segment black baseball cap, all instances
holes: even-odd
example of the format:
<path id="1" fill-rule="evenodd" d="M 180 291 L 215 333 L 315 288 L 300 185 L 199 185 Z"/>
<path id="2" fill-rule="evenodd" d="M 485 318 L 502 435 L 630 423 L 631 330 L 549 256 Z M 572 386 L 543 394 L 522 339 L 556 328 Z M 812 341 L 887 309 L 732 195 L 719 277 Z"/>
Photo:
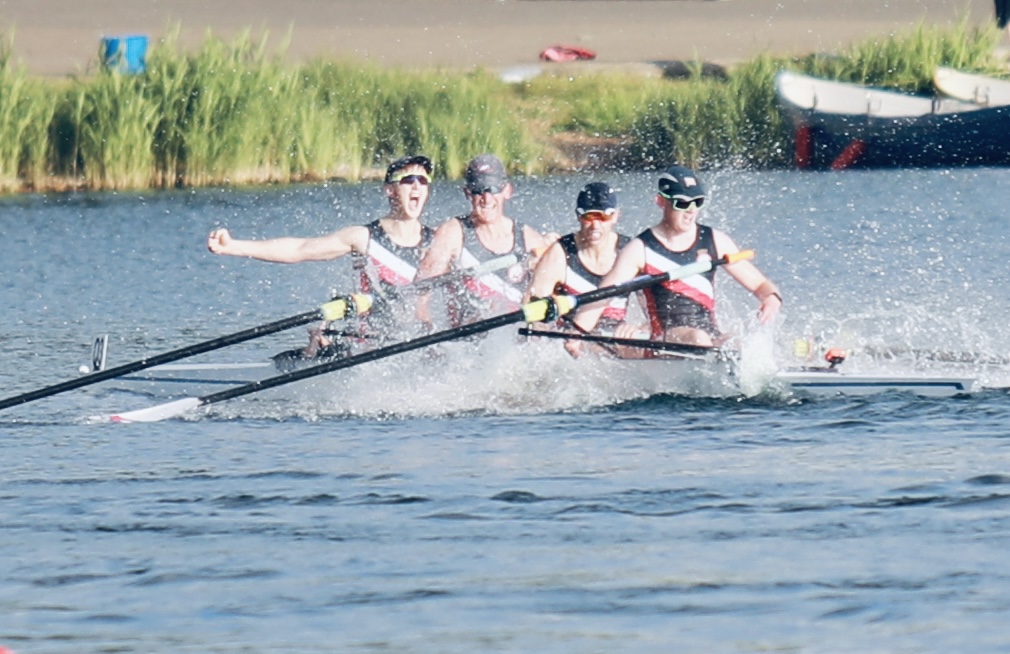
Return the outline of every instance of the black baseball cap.
<path id="1" fill-rule="evenodd" d="M 690 200 L 706 197 L 706 188 L 693 170 L 677 165 L 669 167 L 662 172 L 658 181 L 659 193 L 665 197 L 677 199 Z"/>
<path id="2" fill-rule="evenodd" d="M 577 216 L 592 212 L 601 212 L 608 215 L 614 214 L 618 208 L 618 196 L 605 182 L 592 182 L 583 187 L 577 196 L 576 210 Z"/>
<path id="3" fill-rule="evenodd" d="M 508 183 L 507 173 L 503 164 L 497 157 L 491 154 L 482 154 L 472 159 L 467 166 L 465 173 L 465 189 L 471 193 L 480 194 L 489 190 L 495 193 L 500 192 Z"/>
<path id="4" fill-rule="evenodd" d="M 433 165 L 430 159 L 423 155 L 408 155 L 400 158 L 389 164 L 386 173 L 384 183 L 388 184 L 393 183 L 396 173 L 405 168 L 416 165 L 423 167 L 429 177 L 433 171 Z"/>

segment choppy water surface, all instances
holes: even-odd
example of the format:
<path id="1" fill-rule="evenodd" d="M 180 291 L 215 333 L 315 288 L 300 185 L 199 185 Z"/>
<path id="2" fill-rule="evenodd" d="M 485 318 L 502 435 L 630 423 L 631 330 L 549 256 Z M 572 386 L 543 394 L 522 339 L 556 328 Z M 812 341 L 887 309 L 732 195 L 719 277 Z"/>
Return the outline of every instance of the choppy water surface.
<path id="1" fill-rule="evenodd" d="M 1000 358 L 1010 351 L 1006 211 L 1010 170 L 710 174 L 714 197 L 704 219 L 758 252 L 757 264 L 785 291 L 786 315 L 771 333 L 752 324 L 753 302 L 722 277 L 722 320 L 765 358 L 788 364 L 794 338 L 850 348 L 855 369 L 907 365 L 861 355 L 868 347 L 982 354 L 993 362 L 973 370 L 991 390 L 944 400 L 901 395 L 814 400 L 764 393 L 751 397 L 641 396 L 604 375 L 583 373 L 548 343 L 524 354 L 511 347 L 448 348 L 449 372 L 410 356 L 321 379 L 291 395 L 255 396 L 158 424 L 96 425 L 87 416 L 147 406 L 159 400 L 102 385 L 0 412 L 4 469 L 0 484 L 0 645 L 25 652 L 332 652 L 1007 651 L 1010 590 L 1006 562 L 1010 499 L 1010 376 Z M 207 254 L 202 241 L 213 226 L 228 225 L 238 237 L 312 234 L 371 219 L 385 208 L 376 185 L 115 195 L 33 196 L 0 200 L 0 386 L 4 397 L 74 377 L 97 333 L 111 334 L 111 363 L 121 363 L 308 310 L 345 285 L 346 263 L 280 266 Z M 512 215 L 559 232 L 574 227 L 571 205 L 585 177 L 519 181 Z M 622 190 L 624 230 L 633 234 L 655 220 L 651 175 L 609 176 Z M 257 358 L 303 341 L 296 330 L 207 356 L 219 362 Z M 436 185 L 430 223 L 466 208 L 456 186 Z M 956 366 L 934 361 L 915 364 L 943 374 Z"/>

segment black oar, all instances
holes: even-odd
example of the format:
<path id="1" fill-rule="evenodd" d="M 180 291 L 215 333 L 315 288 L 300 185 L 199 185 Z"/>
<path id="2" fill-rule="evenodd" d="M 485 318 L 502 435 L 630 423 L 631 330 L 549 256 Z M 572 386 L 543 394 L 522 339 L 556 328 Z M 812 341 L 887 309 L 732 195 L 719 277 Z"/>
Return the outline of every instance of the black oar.
<path id="1" fill-rule="evenodd" d="M 372 307 L 373 297 L 363 294 L 354 294 L 344 297 L 336 298 L 317 309 L 200 343 L 86 375 L 81 377 L 23 394 L 0 400 L 0 410 L 105 381 L 153 367 L 169 363 L 282 331 L 320 320 L 333 321 L 343 319 L 346 315 L 364 314 Z M 439 276 L 416 282 L 420 290 L 430 289 L 459 277 L 484 274 L 506 268 L 517 263 L 516 255 L 505 255 L 470 268 L 461 269 Z"/>
<path id="2" fill-rule="evenodd" d="M 522 322 L 541 322 L 554 319 L 570 312 L 580 305 L 628 294 L 658 283 L 706 272 L 717 266 L 751 258 L 753 251 L 744 251 L 713 261 L 701 261 L 683 266 L 672 272 L 655 275 L 642 276 L 623 284 L 598 289 L 576 296 L 561 295 L 534 299 L 516 311 L 452 329 L 445 330 L 367 352 L 305 368 L 204 396 L 185 398 L 145 409 L 109 416 L 107 420 L 113 422 L 155 422 L 174 417 L 193 409 L 236 398 L 384 358 Z"/>
<path id="3" fill-rule="evenodd" d="M 579 340 L 596 343 L 639 348 L 644 349 L 670 352 L 694 358 L 699 358 L 721 352 L 718 348 L 714 347 L 674 343 L 661 341 L 623 338 L 574 332 L 562 332 L 521 328 L 517 331 L 520 335 L 569 340 Z"/>
<path id="4" fill-rule="evenodd" d="M 371 305 L 371 297 L 367 295 L 352 295 L 346 297 L 336 298 L 314 310 L 182 348 L 90 374 L 30 392 L 0 400 L 0 410 L 115 378 L 149 368 L 218 349 L 320 320 L 334 321 L 339 320 L 350 314 L 367 312 Z"/>

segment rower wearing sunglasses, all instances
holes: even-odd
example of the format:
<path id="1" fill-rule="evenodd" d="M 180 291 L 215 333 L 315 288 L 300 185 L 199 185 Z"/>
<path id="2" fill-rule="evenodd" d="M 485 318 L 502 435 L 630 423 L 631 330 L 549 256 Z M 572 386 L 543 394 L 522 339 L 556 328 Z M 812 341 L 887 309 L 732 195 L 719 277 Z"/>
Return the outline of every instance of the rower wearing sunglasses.
<path id="1" fill-rule="evenodd" d="M 527 298 L 548 296 L 557 293 L 576 295 L 596 289 L 615 263 L 619 251 L 630 241 L 629 237 L 614 230 L 620 216 L 617 193 L 605 182 L 593 182 L 584 186 L 579 192 L 576 200 L 575 213 L 579 223 L 579 230 L 565 235 L 547 249 L 535 268 L 532 281 L 527 292 Z M 596 327 L 598 331 L 610 333 L 626 318 L 628 298 L 622 295 L 608 302 Z"/>
<path id="2" fill-rule="evenodd" d="M 260 240 L 242 240 L 233 238 L 225 227 L 210 232 L 207 243 L 208 250 L 217 254 L 249 257 L 267 262 L 288 263 L 332 260 L 351 254 L 357 277 L 357 292 L 376 294 L 377 300 L 414 281 L 422 255 L 431 243 L 434 231 L 419 221 L 428 199 L 433 165 L 428 156 L 412 155 L 394 160 L 387 168 L 382 189 L 389 204 L 389 211 L 385 216 L 365 225 L 348 226 L 322 236 L 312 237 L 284 237 Z M 371 332 L 382 332 L 391 321 L 382 317 L 390 305 L 379 302 L 361 326 Z M 318 349 L 332 346 L 330 341 L 317 326 L 304 353 L 308 357 L 316 356 Z"/>
<path id="3" fill-rule="evenodd" d="M 727 233 L 696 222 L 700 212 L 706 201 L 705 185 L 691 169 L 673 165 L 660 174 L 656 202 L 662 212 L 661 222 L 637 235 L 620 253 L 613 267 L 599 285 L 606 286 L 622 283 L 644 274 L 660 274 L 700 260 L 713 260 L 740 250 Z M 712 347 L 723 339 L 715 318 L 715 268 L 708 272 L 648 287 L 643 293 L 648 314 L 652 339 Z M 767 279 L 750 261 L 744 260 L 722 266 L 732 277 L 760 301 L 758 316 L 760 323 L 771 322 L 782 308 L 782 298 L 776 285 Z M 595 327 L 606 307 L 597 303 L 588 305 L 577 312 L 573 320 L 579 328 L 589 331 Z M 581 353 L 581 343 L 569 340 L 565 347 L 574 355 Z"/>
<path id="4" fill-rule="evenodd" d="M 513 194 L 513 186 L 509 181 L 503 164 L 495 155 L 482 154 L 469 161 L 465 172 L 464 193 L 472 208 L 467 214 L 448 219 L 437 228 L 431 246 L 419 265 L 418 280 L 474 267 L 507 255 L 514 255 L 517 262 L 506 270 L 466 278 L 449 289 L 446 308 L 448 320 L 453 327 L 517 309 L 520 305 L 536 259 L 535 252 L 541 252 L 553 241 L 528 225 L 522 224 L 506 215 L 504 207 Z M 427 296 L 418 303 L 418 317 L 430 325 L 432 318 Z"/>

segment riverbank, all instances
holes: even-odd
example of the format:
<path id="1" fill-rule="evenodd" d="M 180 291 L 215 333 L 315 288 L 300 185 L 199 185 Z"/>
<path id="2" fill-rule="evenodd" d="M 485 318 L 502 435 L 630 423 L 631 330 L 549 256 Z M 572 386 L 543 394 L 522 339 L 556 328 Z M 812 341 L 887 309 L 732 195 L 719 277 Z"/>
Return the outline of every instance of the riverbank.
<path id="1" fill-rule="evenodd" d="M 567 171 L 646 168 L 674 161 L 697 167 L 731 166 L 764 169 L 790 166 L 792 147 L 774 97 L 772 79 L 780 68 L 926 93 L 936 65 L 983 71 L 999 65 L 994 53 L 1004 35 L 988 23 L 980 27 L 966 14 L 950 28 L 922 22 L 885 38 L 874 37 L 829 55 L 777 56 L 762 54 L 726 67 L 699 59 L 624 63 L 519 64 L 506 68 L 521 81 L 506 82 L 500 70 L 480 67 L 412 68 L 325 57 L 300 62 L 287 49 L 271 50 L 267 35 L 244 35 L 229 41 L 207 36 L 199 46 L 185 44 L 181 26 L 152 46 L 145 75 L 91 74 L 68 78 L 39 76 L 9 62 L 0 67 L 0 187 L 3 191 L 140 188 L 370 179 L 403 152 L 426 152 L 436 161 L 440 176 L 455 178 L 473 153 L 497 152 L 516 174 L 539 174 Z M 662 8 L 697 5 L 689 0 L 624 3 Z"/>
<path id="2" fill-rule="evenodd" d="M 246 29 L 269 34 L 268 47 L 277 50 L 286 39 L 288 63 L 300 63 L 315 57 L 366 62 L 386 67 L 469 69 L 475 67 L 499 69 L 537 62 L 538 52 L 553 44 L 571 44 L 596 51 L 599 64 L 699 60 L 727 66 L 765 54 L 797 56 L 818 52 L 836 52 L 866 38 L 887 37 L 920 24 L 947 29 L 966 18 L 974 27 L 993 23 L 992 0 L 848 0 L 842 10 L 835 0 L 804 0 L 785 3 L 780 0 L 425 0 L 414 4 L 392 0 L 286 0 L 283 4 L 266 0 L 233 0 L 226 3 L 201 0 L 32 0 L 0 0 L 0 32 L 15 35 L 13 54 L 24 63 L 31 74 L 60 77 L 94 69 L 100 38 L 111 35 L 145 34 L 155 43 L 178 26 L 181 46 L 198 48 L 209 32 L 229 42 Z"/>

